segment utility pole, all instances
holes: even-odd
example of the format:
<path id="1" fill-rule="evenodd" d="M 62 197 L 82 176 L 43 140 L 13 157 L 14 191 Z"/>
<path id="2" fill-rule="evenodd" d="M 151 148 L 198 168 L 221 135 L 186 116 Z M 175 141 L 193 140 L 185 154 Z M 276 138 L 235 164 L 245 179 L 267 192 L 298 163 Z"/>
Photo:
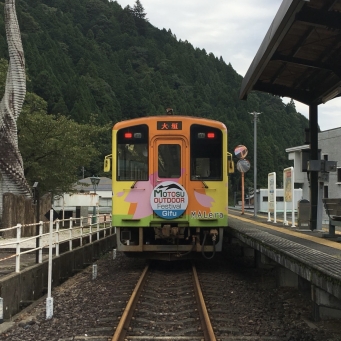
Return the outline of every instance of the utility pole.
<path id="1" fill-rule="evenodd" d="M 260 115 L 260 113 L 252 112 L 251 115 L 253 115 L 254 127 L 254 216 L 257 217 L 257 125 L 258 115 Z"/>

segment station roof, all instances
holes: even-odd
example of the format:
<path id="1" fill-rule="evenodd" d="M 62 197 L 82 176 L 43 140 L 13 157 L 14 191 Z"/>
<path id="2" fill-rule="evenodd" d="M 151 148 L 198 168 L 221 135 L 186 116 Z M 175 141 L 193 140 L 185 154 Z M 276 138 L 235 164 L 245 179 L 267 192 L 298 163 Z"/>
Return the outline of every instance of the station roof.
<path id="1" fill-rule="evenodd" d="M 243 80 L 239 99 L 246 99 L 248 94 L 254 90 L 265 92 L 284 97 L 288 97 L 308 105 L 318 105 L 340 95 L 341 91 L 341 0 L 283 0 L 281 5 L 256 55 Z"/>

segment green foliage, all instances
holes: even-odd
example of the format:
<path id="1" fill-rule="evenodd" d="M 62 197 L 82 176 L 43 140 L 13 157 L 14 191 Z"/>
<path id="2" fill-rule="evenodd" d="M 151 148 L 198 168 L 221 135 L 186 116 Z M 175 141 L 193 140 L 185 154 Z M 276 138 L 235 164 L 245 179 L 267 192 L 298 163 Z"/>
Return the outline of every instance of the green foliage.
<path id="1" fill-rule="evenodd" d="M 144 12 L 144 8 L 140 1 L 138 0 L 136 0 L 135 4 L 133 8 L 133 13 L 137 18 L 142 19 L 146 19 L 146 13 Z"/>
<path id="2" fill-rule="evenodd" d="M 242 77 L 236 73 L 231 64 L 227 64 L 222 58 L 192 46 L 190 42 L 178 40 L 170 29 L 159 30 L 149 22 L 141 1 L 137 0 L 133 8 L 129 6 L 123 9 L 116 1 L 100 0 L 22 0 L 16 4 L 23 42 L 28 77 L 30 81 L 27 85 L 28 91 L 41 97 L 47 104 L 46 110 L 48 114 L 46 125 L 71 123 L 72 128 L 77 123 L 88 128 L 94 113 L 99 126 L 111 125 L 124 119 L 165 113 L 165 108 L 172 107 L 175 113 L 211 118 L 224 122 L 229 130 L 229 142 L 228 149 L 231 153 L 239 143 L 248 147 L 251 169 L 245 176 L 245 182 L 253 183 L 253 124 L 250 112 L 261 112 L 258 128 L 258 186 L 267 186 L 267 173 L 274 171 L 279 173 L 291 164 L 284 149 L 304 143 L 304 129 L 309 126 L 307 119 L 297 112 L 293 102 L 285 105 L 279 97 L 253 92 L 246 101 L 238 100 Z M 102 167 L 98 160 L 106 154 L 110 154 L 111 138 L 109 133 L 89 144 L 102 155 L 98 157 L 86 151 L 87 156 L 95 157 L 90 164 L 89 175 L 99 174 Z M 0 12 L 0 58 L 8 59 L 8 53 L 4 38 L 3 11 Z M 237 171 L 230 179 L 233 190 L 240 190 L 240 175 Z M 64 144 L 58 147 L 59 155 L 64 155 L 67 143 L 75 143 L 70 136 Z M 77 167 L 86 165 L 77 157 L 73 170 L 77 178 Z M 23 150 L 25 161 L 32 168 L 29 157 L 34 148 L 28 153 Z M 31 143 L 40 143 L 32 138 Z M 33 172 L 26 173 L 33 178 Z M 27 147 L 21 142 L 21 148 Z M 52 148 L 48 143 L 45 148 Z M 30 120 L 27 114 L 26 123 Z M 51 173 L 57 181 L 57 176 Z"/>
<path id="3" fill-rule="evenodd" d="M 100 154 L 95 142 L 99 138 L 110 130 L 110 126 L 102 127 L 95 124 L 93 117 L 88 124 L 80 124 L 62 115 L 55 116 L 46 114 L 47 103 L 35 94 L 27 93 L 24 106 L 18 121 L 18 133 L 19 147 L 23 158 L 25 175 L 29 183 L 38 182 L 41 193 L 50 192 L 56 194 L 71 191 L 74 184 L 79 178 L 78 173 L 83 166 L 88 167 Z"/>

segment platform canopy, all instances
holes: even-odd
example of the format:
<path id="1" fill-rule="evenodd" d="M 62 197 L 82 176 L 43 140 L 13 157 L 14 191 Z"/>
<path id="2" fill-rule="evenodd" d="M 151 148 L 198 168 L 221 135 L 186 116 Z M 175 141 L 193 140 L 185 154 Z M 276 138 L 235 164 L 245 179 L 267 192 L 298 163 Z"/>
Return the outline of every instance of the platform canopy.
<path id="1" fill-rule="evenodd" d="M 256 55 L 243 80 L 239 99 L 246 99 L 248 94 L 254 90 L 265 92 L 284 97 L 288 97 L 308 105 L 318 105 L 340 95 L 341 91 L 341 0 L 283 0 L 281 5 Z"/>

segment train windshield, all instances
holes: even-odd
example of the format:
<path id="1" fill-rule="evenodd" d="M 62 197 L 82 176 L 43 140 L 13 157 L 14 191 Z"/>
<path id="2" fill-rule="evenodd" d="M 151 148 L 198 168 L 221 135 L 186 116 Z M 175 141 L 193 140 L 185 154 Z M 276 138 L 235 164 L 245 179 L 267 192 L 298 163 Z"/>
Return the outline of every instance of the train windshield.
<path id="1" fill-rule="evenodd" d="M 149 176 L 148 167 L 148 125 L 138 125 L 122 129 L 117 132 L 117 180 L 128 180 L 135 181 L 148 180 Z"/>
<path id="2" fill-rule="evenodd" d="M 181 148 L 179 144 L 160 144 L 158 147 L 158 178 L 180 178 L 181 174 Z"/>
<path id="3" fill-rule="evenodd" d="M 222 131 L 216 128 L 195 124 L 191 126 L 190 136 L 191 150 L 190 161 L 191 159 L 191 180 L 222 180 L 223 171 L 222 168 L 223 153 L 222 136 Z"/>

